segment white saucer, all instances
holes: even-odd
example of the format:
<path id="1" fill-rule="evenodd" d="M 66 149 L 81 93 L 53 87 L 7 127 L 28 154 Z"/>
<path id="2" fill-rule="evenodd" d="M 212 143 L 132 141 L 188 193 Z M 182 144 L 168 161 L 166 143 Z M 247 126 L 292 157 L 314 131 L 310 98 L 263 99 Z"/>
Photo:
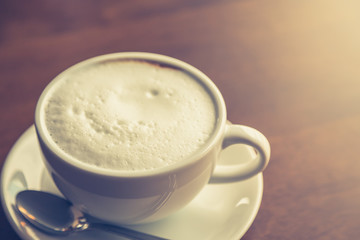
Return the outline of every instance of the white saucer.
<path id="1" fill-rule="evenodd" d="M 154 223 L 135 226 L 131 228 L 175 240 L 216 240 L 220 239 L 237 240 L 243 236 L 254 220 L 260 206 L 263 190 L 263 178 L 261 173 L 254 177 L 245 181 L 226 184 L 208 184 L 196 198 L 184 209 L 165 219 Z M 1 190 L 2 204 L 11 225 L 22 239 L 35 240 L 84 239 L 124 239 L 117 236 L 98 231 L 86 232 L 66 237 L 51 236 L 38 231 L 22 219 L 14 209 L 15 196 L 20 190 L 31 189 L 46 191 L 61 195 L 46 172 L 40 155 L 40 151 L 36 137 L 34 126 L 31 126 L 17 141 L 8 155 L 2 171 L 1 182 Z M 248 159 L 255 156 L 253 150 L 243 145 L 236 145 L 225 150 L 221 157 L 222 162 L 238 161 L 237 158 Z"/>

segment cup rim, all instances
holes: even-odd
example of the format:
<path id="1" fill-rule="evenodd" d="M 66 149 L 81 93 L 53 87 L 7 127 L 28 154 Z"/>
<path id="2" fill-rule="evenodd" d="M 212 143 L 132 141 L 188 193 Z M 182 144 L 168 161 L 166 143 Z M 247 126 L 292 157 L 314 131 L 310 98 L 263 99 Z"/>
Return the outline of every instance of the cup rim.
<path id="1" fill-rule="evenodd" d="M 38 136 L 41 140 L 52 153 L 57 156 L 57 160 L 61 161 L 74 168 L 87 172 L 103 176 L 114 177 L 136 178 L 163 175 L 186 167 L 197 162 L 210 152 L 222 138 L 226 122 L 226 109 L 224 100 L 219 90 L 213 82 L 201 71 L 189 64 L 178 59 L 168 56 L 154 53 L 142 52 L 117 52 L 93 57 L 80 62 L 68 68 L 56 76 L 45 88 L 40 96 L 35 108 L 35 125 Z M 197 151 L 189 157 L 168 166 L 148 170 L 134 171 L 107 169 L 94 166 L 85 163 L 66 153 L 60 149 L 52 139 L 46 127 L 43 108 L 46 106 L 47 99 L 54 85 L 61 81 L 65 75 L 74 70 L 95 63 L 110 60 L 141 60 L 153 62 L 181 69 L 192 75 L 202 83 L 207 89 L 214 103 L 217 115 L 213 132 L 205 144 Z"/>

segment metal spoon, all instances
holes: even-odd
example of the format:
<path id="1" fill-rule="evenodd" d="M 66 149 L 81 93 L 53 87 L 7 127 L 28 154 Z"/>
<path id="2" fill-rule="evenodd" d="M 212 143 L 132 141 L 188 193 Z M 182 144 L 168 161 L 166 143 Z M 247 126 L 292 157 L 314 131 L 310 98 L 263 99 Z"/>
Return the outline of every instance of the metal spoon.
<path id="1" fill-rule="evenodd" d="M 89 222 L 87 218 L 68 201 L 55 195 L 45 192 L 30 190 L 26 190 L 17 194 L 16 199 L 16 207 L 21 214 L 23 216 L 34 226 L 41 230 L 51 234 L 70 234 L 79 231 L 95 229 L 116 233 L 124 237 L 135 240 L 165 240 L 165 238 L 158 237 L 123 227 L 110 225 L 102 223 Z"/>

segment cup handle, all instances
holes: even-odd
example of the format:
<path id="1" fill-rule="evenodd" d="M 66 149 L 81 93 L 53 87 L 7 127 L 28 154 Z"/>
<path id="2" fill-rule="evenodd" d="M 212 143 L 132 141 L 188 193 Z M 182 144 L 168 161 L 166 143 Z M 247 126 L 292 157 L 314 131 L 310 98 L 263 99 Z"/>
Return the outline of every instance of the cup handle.
<path id="1" fill-rule="evenodd" d="M 270 145 L 267 139 L 262 133 L 255 129 L 247 126 L 232 124 L 227 124 L 225 134 L 222 145 L 222 150 L 234 144 L 243 144 L 248 145 L 254 148 L 257 153 L 255 158 L 250 160 L 245 163 L 230 165 L 216 165 L 213 173 L 211 177 L 211 182 L 230 182 L 244 180 L 253 176 L 263 171 L 266 167 L 269 161 L 270 157 Z"/>

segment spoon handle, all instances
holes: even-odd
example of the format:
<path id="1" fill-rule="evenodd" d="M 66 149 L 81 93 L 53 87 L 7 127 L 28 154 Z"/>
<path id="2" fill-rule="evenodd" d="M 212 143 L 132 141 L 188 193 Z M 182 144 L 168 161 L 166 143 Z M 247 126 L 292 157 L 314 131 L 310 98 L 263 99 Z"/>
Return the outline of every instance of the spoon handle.
<path id="1" fill-rule="evenodd" d="M 126 228 L 120 226 L 116 226 L 100 223 L 91 223 L 88 229 L 96 229 L 105 231 L 115 233 L 133 240 L 170 240 L 168 239 L 159 237 L 145 233 Z"/>

